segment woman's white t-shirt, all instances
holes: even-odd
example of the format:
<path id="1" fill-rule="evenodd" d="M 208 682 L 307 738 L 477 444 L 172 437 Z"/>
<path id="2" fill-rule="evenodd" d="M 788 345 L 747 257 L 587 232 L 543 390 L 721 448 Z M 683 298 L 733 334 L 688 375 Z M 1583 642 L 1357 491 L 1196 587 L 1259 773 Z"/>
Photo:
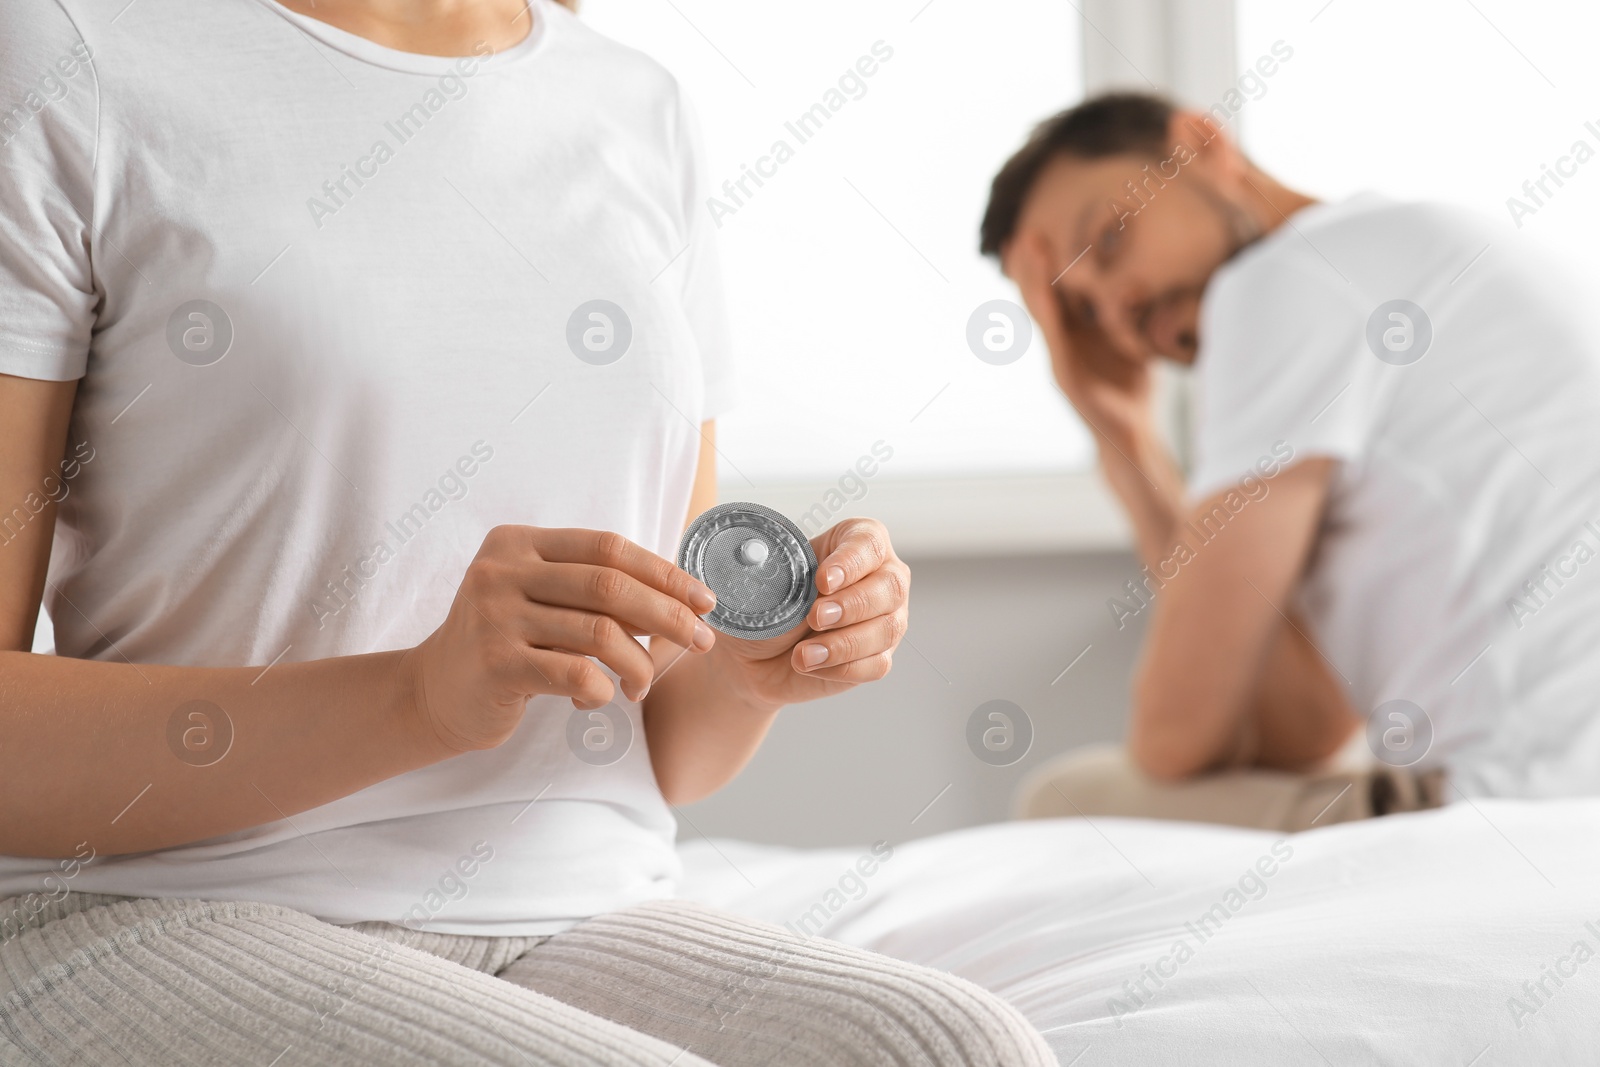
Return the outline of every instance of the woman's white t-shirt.
<path id="1" fill-rule="evenodd" d="M 674 80 L 648 58 L 602 38 L 549 0 L 534 3 L 530 37 L 510 50 L 458 59 L 398 53 L 261 0 L 142 0 L 134 6 L 71 0 L 6 0 L 1 15 L 0 194 L 0 373 L 51 380 L 81 378 L 46 601 L 62 656 L 198 666 L 275 664 L 412 646 L 442 622 L 464 570 L 491 526 L 507 523 L 614 530 L 670 558 L 684 523 L 703 421 L 725 408 L 731 387 L 724 311 L 694 129 Z M 673 819 L 652 778 L 637 707 L 620 699 L 601 719 L 580 716 L 561 698 L 536 699 L 506 744 L 405 774 L 286 820 L 155 854 L 95 858 L 70 883 L 80 891 L 272 901 L 336 922 L 387 920 L 454 934 L 527 935 L 556 932 L 587 916 L 670 894 L 677 871 Z M 0 857 L 0 896 L 38 891 L 56 862 Z M 229 774 L 227 754 L 197 773 Z"/>
<path id="2" fill-rule="evenodd" d="M 1581 278 L 1548 251 L 1458 209 L 1365 196 L 1307 208 L 1217 272 L 1202 303 L 1192 498 L 1203 501 L 1282 458 L 1331 457 L 1340 462 L 1298 600 L 1317 647 L 1343 679 L 1359 712 L 1378 718 L 1368 738 L 1391 763 L 1446 767 L 1455 788 L 1465 795 L 1554 796 L 1600 793 L 1600 324 Z"/>

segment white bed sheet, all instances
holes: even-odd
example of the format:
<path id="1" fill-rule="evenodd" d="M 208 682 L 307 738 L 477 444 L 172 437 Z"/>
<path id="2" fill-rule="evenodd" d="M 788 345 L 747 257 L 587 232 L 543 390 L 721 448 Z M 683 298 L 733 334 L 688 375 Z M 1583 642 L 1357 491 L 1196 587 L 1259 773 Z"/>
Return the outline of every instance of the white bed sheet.
<path id="1" fill-rule="evenodd" d="M 897 844 L 854 902 L 830 896 L 867 849 L 798 850 L 722 840 L 685 843 L 685 896 L 780 924 L 843 903 L 821 932 L 825 936 L 958 973 L 1010 999 L 1044 1032 L 1061 1063 L 1082 1067 L 1110 1064 L 1600 1064 L 1600 800 L 1552 802 L 1484 801 L 1288 836 L 1197 825 L 1097 818 L 999 824 Z M 1257 868 L 1276 842 L 1293 854 Z M 1190 926 L 1220 903 L 1206 927 Z"/>

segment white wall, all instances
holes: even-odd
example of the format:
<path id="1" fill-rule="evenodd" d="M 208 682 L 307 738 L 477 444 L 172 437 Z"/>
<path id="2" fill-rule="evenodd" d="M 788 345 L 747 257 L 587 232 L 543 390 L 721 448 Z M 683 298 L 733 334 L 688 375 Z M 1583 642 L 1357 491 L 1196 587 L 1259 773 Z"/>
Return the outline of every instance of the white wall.
<path id="1" fill-rule="evenodd" d="M 806 846 L 901 840 L 1004 818 L 1015 783 L 1042 760 L 1079 743 L 1120 738 L 1142 623 L 1118 632 L 1104 601 L 1137 572 L 1129 553 L 1109 552 L 1032 557 L 913 560 L 912 625 L 889 678 L 843 696 L 786 709 L 748 769 L 720 794 L 680 811 L 680 832 Z M 966 746 L 966 719 L 981 704 L 997 697 L 1019 704 L 1035 724 L 1035 740 L 1027 756 L 1003 769 L 980 762 Z M 1059 681 L 1051 682 L 1088 645 L 1090 650 Z"/>

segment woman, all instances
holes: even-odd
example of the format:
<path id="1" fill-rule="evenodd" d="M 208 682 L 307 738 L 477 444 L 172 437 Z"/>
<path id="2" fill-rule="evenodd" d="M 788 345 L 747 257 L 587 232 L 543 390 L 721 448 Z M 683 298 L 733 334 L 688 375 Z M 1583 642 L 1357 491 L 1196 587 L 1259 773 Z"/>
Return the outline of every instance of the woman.
<path id="1" fill-rule="evenodd" d="M 550 1064 L 1045 1063 L 1049 1052 L 1014 1011 L 967 982 L 671 900 L 676 864 L 669 808 L 714 792 L 747 761 L 780 707 L 883 676 L 905 624 L 908 575 L 878 523 L 851 520 L 818 538 L 820 597 L 804 628 L 764 643 L 716 637 L 702 621 L 712 593 L 666 561 L 686 520 L 713 502 L 714 417 L 729 401 L 729 357 L 692 129 L 671 78 L 545 0 L 140 0 L 119 10 L 82 0 L 10 0 L 0 15 L 0 121 L 0 500 L 19 502 L 0 522 L 1 736 L 0 1047 L 7 1062 L 489 1062 Z M 41 596 L 55 624 L 57 657 L 27 653 Z"/>

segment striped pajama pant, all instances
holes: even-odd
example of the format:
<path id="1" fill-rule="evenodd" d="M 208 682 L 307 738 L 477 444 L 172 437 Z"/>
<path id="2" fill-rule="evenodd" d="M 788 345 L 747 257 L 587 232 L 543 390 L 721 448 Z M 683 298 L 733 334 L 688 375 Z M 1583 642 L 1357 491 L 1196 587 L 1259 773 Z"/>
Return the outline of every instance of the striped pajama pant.
<path id="1" fill-rule="evenodd" d="M 541 1067 L 741 1067 L 762 1064 L 844 1067 L 1038 1067 L 1056 1062 L 1040 1035 L 1001 999 L 951 975 L 685 902 L 657 902 L 590 919 L 555 937 L 502 938 L 427 933 L 388 923 L 335 926 L 293 909 L 261 903 L 129 898 L 73 893 L 48 903 L 0 945 L 0 1064 L 184 1065 L 251 1064 L 267 1067 L 310 1065 L 502 1064 Z M 20 898 L 0 902 L 0 914 L 12 914 Z"/>

